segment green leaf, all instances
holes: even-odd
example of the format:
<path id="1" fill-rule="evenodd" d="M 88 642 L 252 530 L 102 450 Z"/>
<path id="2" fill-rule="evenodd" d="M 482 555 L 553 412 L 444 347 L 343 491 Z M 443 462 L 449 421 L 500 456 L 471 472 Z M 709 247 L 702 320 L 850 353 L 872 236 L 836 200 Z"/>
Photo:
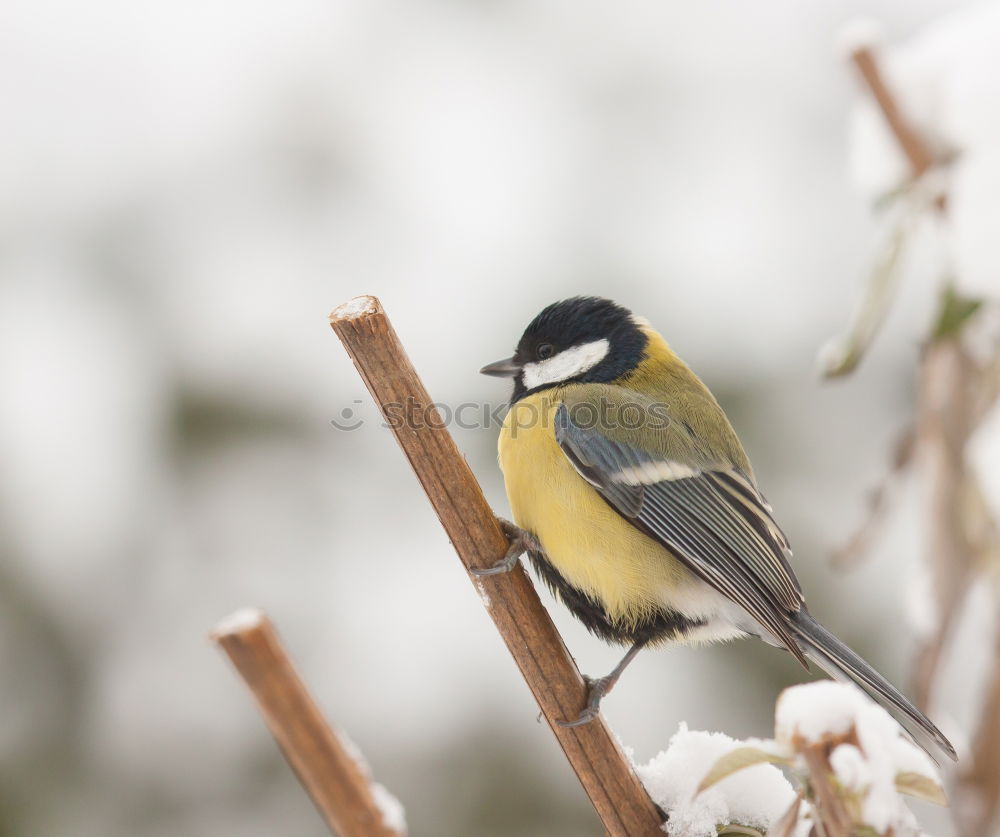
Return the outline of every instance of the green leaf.
<path id="1" fill-rule="evenodd" d="M 980 308 L 983 300 L 960 295 L 955 289 L 953 285 L 949 283 L 945 287 L 942 294 L 938 317 L 932 336 L 935 340 L 955 336 L 959 333 L 966 323 Z"/>
<path id="2" fill-rule="evenodd" d="M 702 780 L 695 793 L 695 797 L 708 788 L 738 771 L 748 767 L 763 763 L 788 764 L 788 758 L 753 747 L 740 747 L 729 752 L 718 759 Z"/>
<path id="3" fill-rule="evenodd" d="M 914 772 L 902 772 L 897 774 L 895 782 L 897 790 L 901 792 L 937 805 L 948 806 L 948 800 L 942 787 L 934 780 L 924 775 Z"/>

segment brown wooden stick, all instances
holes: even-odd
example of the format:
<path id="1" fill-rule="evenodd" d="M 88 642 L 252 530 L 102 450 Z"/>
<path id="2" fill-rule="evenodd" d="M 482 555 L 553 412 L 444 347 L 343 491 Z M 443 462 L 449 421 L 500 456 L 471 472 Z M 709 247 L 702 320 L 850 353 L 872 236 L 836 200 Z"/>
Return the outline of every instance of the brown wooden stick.
<path id="1" fill-rule="evenodd" d="M 341 739 L 327 723 L 296 672 L 268 618 L 260 611 L 246 610 L 237 612 L 217 626 L 210 637 L 224 650 L 252 692 L 267 725 L 286 758 L 331 830 L 342 837 L 405 837 L 405 828 L 390 821 L 392 813 L 381 808 L 375 794 L 384 791 L 373 785 L 368 769 L 354 747 Z"/>
<path id="2" fill-rule="evenodd" d="M 914 178 L 921 177 L 934 163 L 934 158 L 921 136 L 911 128 L 883 78 L 873 51 L 870 47 L 864 46 L 854 50 L 851 54 L 851 58 L 861 74 L 909 162 Z"/>
<path id="3" fill-rule="evenodd" d="M 822 830 L 826 837 L 848 837 L 852 832 L 852 820 L 841 798 L 832 782 L 828 759 L 830 746 L 825 743 L 803 745 L 800 752 L 809 772 L 809 783 L 812 790 L 816 811 L 822 825 Z"/>
<path id="4" fill-rule="evenodd" d="M 330 315 L 331 324 L 387 420 L 466 569 L 491 567 L 504 556 L 508 543 L 472 472 L 440 418 L 378 300 L 364 295 L 341 306 Z M 500 633 L 608 833 L 614 836 L 662 835 L 660 816 L 602 718 L 572 730 L 558 726 L 558 721 L 576 718 L 585 705 L 586 689 L 581 676 L 526 574 L 519 566 L 513 572 L 484 579 L 473 578 Z"/>

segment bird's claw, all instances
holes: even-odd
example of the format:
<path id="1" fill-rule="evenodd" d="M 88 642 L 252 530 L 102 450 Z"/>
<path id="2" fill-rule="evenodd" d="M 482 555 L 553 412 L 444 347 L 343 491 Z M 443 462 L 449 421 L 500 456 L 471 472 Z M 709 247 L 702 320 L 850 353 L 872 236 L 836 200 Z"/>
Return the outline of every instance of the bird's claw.
<path id="1" fill-rule="evenodd" d="M 557 721 L 558 726 L 565 728 L 573 728 L 585 725 L 596 719 L 599 714 L 599 710 L 587 706 L 581 713 L 577 719 L 573 721 Z"/>
<path id="2" fill-rule="evenodd" d="M 556 721 L 559 726 L 565 728 L 572 728 L 582 726 L 596 719 L 600 713 L 600 703 L 615 682 L 611 677 L 591 678 L 585 675 L 583 676 L 588 688 L 588 697 L 586 706 L 577 718 L 572 721 Z"/>
<path id="3" fill-rule="evenodd" d="M 469 572 L 478 577 L 487 577 L 504 574 L 512 571 L 517 564 L 521 553 L 520 551 L 514 552 L 508 551 L 504 558 L 492 566 L 487 568 L 471 568 Z"/>
<path id="4" fill-rule="evenodd" d="M 521 555 L 527 551 L 542 551 L 536 536 L 500 517 L 499 522 L 509 542 L 509 547 L 505 556 L 492 567 L 484 568 L 472 568 L 469 572 L 478 577 L 486 577 L 498 575 L 510 572 L 515 568 Z"/>

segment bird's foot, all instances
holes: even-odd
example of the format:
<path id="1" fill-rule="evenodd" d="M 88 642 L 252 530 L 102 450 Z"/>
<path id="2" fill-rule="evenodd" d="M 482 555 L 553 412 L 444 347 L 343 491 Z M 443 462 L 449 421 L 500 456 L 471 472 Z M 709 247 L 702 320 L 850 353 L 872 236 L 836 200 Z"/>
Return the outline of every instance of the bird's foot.
<path id="1" fill-rule="evenodd" d="M 509 542 L 509 548 L 504 557 L 492 567 L 484 568 L 471 568 L 471 573 L 478 577 L 487 577 L 506 573 L 512 571 L 517 564 L 520 556 L 527 551 L 541 552 L 541 547 L 537 538 L 529 532 L 502 518 L 498 518 L 501 527 Z"/>
<path id="2" fill-rule="evenodd" d="M 557 721 L 558 725 L 564 728 L 571 728 L 585 725 L 597 718 L 600 712 L 600 703 L 615 684 L 618 677 L 608 676 L 592 679 L 584 674 L 584 679 L 588 687 L 588 697 L 586 705 L 577 719 L 572 721 Z"/>

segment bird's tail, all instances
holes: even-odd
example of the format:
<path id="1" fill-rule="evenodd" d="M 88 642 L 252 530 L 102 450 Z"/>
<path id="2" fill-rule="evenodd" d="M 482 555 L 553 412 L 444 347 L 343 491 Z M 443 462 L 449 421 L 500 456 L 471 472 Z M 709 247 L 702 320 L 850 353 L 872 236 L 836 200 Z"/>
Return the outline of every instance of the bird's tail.
<path id="1" fill-rule="evenodd" d="M 907 698 L 858 655 L 817 622 L 809 613 L 802 609 L 794 615 L 794 631 L 806 656 L 815 662 L 828 674 L 838 680 L 848 680 L 863 688 L 872 698 L 893 714 L 920 746 L 937 761 L 943 755 L 954 761 L 957 757 L 954 747 L 933 723 Z"/>

